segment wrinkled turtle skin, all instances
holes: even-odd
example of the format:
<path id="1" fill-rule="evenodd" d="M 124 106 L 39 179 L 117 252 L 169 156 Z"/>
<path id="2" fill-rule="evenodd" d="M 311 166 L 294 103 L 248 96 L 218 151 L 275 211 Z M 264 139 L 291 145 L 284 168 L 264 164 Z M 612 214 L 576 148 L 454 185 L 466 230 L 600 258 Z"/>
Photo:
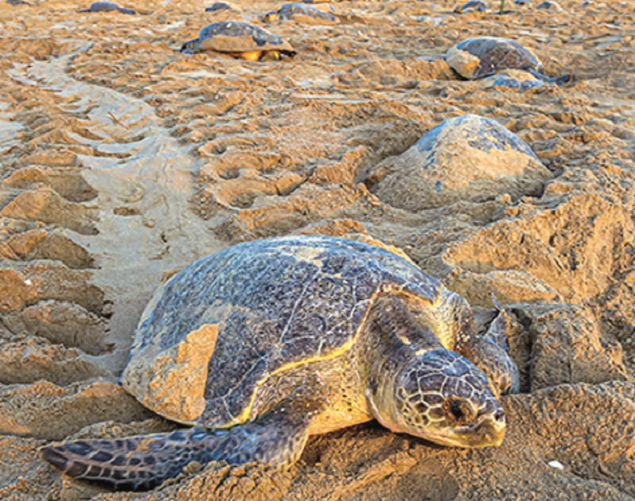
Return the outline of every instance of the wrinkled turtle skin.
<path id="1" fill-rule="evenodd" d="M 271 11 L 263 16 L 263 22 L 271 22 L 280 20 L 285 21 L 291 20 L 302 23 L 313 24 L 337 24 L 338 18 L 332 14 L 321 10 L 308 4 L 295 2 L 283 4 L 278 11 Z"/>
<path id="2" fill-rule="evenodd" d="M 278 59 L 281 54 L 292 57 L 297 53 L 290 44 L 280 37 L 252 24 L 238 21 L 220 21 L 211 24 L 202 29 L 198 38 L 185 42 L 181 48 L 181 52 L 188 53 L 194 53 L 210 51 L 229 54 L 233 56 L 251 60 L 261 59 L 268 54 L 273 54 L 272 59 Z"/>
<path id="3" fill-rule="evenodd" d="M 526 71 L 543 80 L 560 84 L 570 81 L 570 76 L 566 75 L 555 79 L 542 74 L 543 64 L 531 51 L 515 41 L 503 38 L 493 37 L 469 38 L 458 43 L 451 48 L 446 55 L 446 62 L 463 77 L 469 79 L 476 79 L 494 74 L 504 69 L 516 69 Z"/>
<path id="4" fill-rule="evenodd" d="M 109 440 L 71 441 L 41 448 L 42 457 L 69 477 L 121 490 L 147 490 L 181 474 L 193 461 L 200 465 L 221 460 L 234 464 L 257 462 L 284 469 L 297 462 L 310 435 L 320 434 L 376 419 L 391 431 L 418 436 L 445 445 L 465 447 L 497 446 L 502 442 L 506 425 L 504 412 L 498 400 L 499 394 L 518 390 L 518 370 L 507 353 L 507 320 L 501 309 L 484 337 L 475 333 L 472 311 L 464 298 L 445 289 L 438 280 L 424 273 L 401 252 L 377 242 L 372 244 L 321 236 L 289 236 L 239 244 L 197 261 L 180 271 L 158 290 L 146 308 L 137 327 L 129 361 L 122 378 L 123 386 L 145 406 L 169 419 L 195 427 L 174 432 Z"/>
<path id="5" fill-rule="evenodd" d="M 84 9 L 79 10 L 78 12 L 83 13 L 113 12 L 117 11 L 124 14 L 128 14 L 133 15 L 137 13 L 134 10 L 122 7 L 115 3 L 104 1 L 99 2 L 95 2 L 91 4 L 90 8 Z"/>

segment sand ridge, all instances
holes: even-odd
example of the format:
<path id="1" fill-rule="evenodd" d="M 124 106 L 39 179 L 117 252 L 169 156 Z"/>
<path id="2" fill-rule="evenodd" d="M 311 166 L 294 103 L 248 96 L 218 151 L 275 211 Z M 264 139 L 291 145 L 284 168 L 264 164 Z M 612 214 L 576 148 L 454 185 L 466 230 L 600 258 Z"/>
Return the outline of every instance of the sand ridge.
<path id="1" fill-rule="evenodd" d="M 633 5 L 626 1 L 596 2 L 560 1 L 561 10 L 508 3 L 509 14 L 479 13 L 456 14 L 454 0 L 415 2 L 353 1 L 332 4 L 340 23 L 326 26 L 285 22 L 261 24 L 259 16 L 280 6 L 275 2 L 234 0 L 235 11 L 203 12 L 210 5 L 189 0 L 125 4 L 140 15 L 76 13 L 87 4 L 33 0 L 31 6 L 2 5 L 0 76 L 0 499 L 500 499 L 630 499 L 635 496 L 633 477 L 634 325 L 633 295 L 635 120 Z M 258 466 L 230 467 L 219 463 L 150 494 L 137 495 L 105 493 L 65 481 L 35 456 L 37 445 L 71 436 L 108 437 L 172 429 L 174 425 L 153 416 L 117 385 L 138 319 L 156 287 L 188 262 L 240 241 L 292 233 L 320 233 L 361 239 L 374 238 L 402 249 L 416 263 L 474 304 L 481 324 L 492 317 L 491 291 L 513 318 L 512 354 L 522 370 L 522 394 L 504 399 L 510 428 L 502 448 L 472 451 L 438 448 L 371 424 L 312 438 L 300 462 L 288 473 L 272 473 Z M 377 165 L 398 158 L 442 120 L 470 113 L 494 119 L 527 143 L 552 175 L 538 191 L 477 197 L 433 209 L 403 210 L 385 203 L 369 175 Z M 549 76 L 572 74 L 572 82 L 522 92 L 461 79 L 442 58 L 451 45 L 470 36 L 502 36 L 522 42 L 541 59 Z M 217 54 L 182 55 L 178 49 L 212 21 L 227 19 L 251 22 L 287 39 L 299 53 L 293 59 L 252 63 Z"/>

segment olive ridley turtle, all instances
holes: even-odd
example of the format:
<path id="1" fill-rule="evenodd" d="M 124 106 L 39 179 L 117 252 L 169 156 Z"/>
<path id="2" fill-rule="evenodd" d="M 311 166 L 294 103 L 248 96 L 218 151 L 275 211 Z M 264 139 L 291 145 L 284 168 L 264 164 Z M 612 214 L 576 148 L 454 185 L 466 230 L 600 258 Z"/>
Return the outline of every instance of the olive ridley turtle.
<path id="1" fill-rule="evenodd" d="M 507 353 L 506 318 L 501 310 L 484 337 L 475 333 L 472 311 L 464 298 L 443 288 L 442 284 L 389 247 L 323 236 L 289 236 L 239 244 L 197 261 L 180 271 L 158 290 L 142 315 L 122 380 L 124 387 L 144 405 L 170 420 L 195 427 L 178 431 L 110 440 L 77 440 L 42 447 L 41 456 L 69 477 L 118 489 L 147 490 L 185 471 L 190 463 L 204 464 L 220 460 L 236 464 L 255 461 L 284 469 L 298 460 L 310 435 L 320 434 L 376 419 L 393 432 L 406 433 L 448 446 L 469 447 L 498 446 L 503 439 L 506 425 L 505 414 L 496 396 L 518 389 L 518 370 Z"/>

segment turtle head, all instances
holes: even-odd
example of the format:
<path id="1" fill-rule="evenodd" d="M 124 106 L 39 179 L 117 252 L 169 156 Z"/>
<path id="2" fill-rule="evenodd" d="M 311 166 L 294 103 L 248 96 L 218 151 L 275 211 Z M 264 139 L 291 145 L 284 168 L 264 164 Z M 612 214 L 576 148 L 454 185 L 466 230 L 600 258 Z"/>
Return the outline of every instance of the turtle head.
<path id="1" fill-rule="evenodd" d="M 279 11 L 270 11 L 263 15 L 262 20 L 262 21 L 267 23 L 272 22 L 278 21 L 280 20 L 280 16 L 278 12 Z"/>
<path id="2" fill-rule="evenodd" d="M 441 348 L 423 351 L 398 350 L 384 365 L 379 377 L 370 384 L 367 395 L 374 417 L 385 426 L 395 432 L 407 433 L 441 445 L 474 448 L 500 445 L 504 437 L 506 421 L 503 409 L 491 390 L 485 374 L 473 363 L 452 351 Z"/>
<path id="3" fill-rule="evenodd" d="M 181 47 L 180 52 L 188 54 L 192 54 L 197 51 L 199 44 L 199 38 L 197 38 L 185 42 Z"/>

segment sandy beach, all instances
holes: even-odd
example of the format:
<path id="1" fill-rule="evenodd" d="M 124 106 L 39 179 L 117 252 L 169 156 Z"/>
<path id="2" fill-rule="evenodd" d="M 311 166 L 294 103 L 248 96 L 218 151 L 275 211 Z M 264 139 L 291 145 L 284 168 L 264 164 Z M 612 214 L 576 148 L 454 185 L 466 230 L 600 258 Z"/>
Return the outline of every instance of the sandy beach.
<path id="1" fill-rule="evenodd" d="M 547 9 L 538 9 L 539 0 L 518 5 L 508 0 L 502 16 L 492 0 L 490 12 L 455 13 L 456 0 L 346 1 L 315 6 L 336 15 L 338 23 L 262 22 L 261 16 L 283 2 L 234 0 L 230 11 L 204 12 L 210 4 L 192 0 L 122 3 L 138 14 L 76 12 L 91 5 L 60 0 L 30 0 L 31 5 L 1 4 L 0 20 L 0 500 L 350 500 L 626 500 L 635 498 L 635 5 L 631 1 L 563 0 Z M 118 437 L 177 428 L 146 409 L 119 386 L 138 320 L 156 288 L 190 262 L 240 242 L 290 234 L 322 234 L 359 240 L 373 238 L 403 250 L 419 267 L 471 302 L 479 322 L 492 317 L 492 292 L 512 319 L 511 354 L 521 371 L 521 393 L 502 398 L 509 424 L 503 446 L 476 450 L 437 447 L 413 437 L 391 433 L 375 422 L 312 438 L 299 462 L 287 472 L 272 472 L 260 466 L 212 464 L 147 494 L 114 493 L 66 481 L 37 456 L 37 448 L 51 441 L 83 437 Z M 527 144 L 542 165 L 530 182 L 476 188 L 469 182 L 457 198 L 423 203 L 410 179 L 403 176 L 410 149 L 427 132 L 445 120 L 468 114 L 491 118 Z M 552 78 L 571 74 L 570 82 L 520 90 L 461 78 L 443 56 L 458 41 L 477 36 L 506 37 L 532 50 Z M 208 24 L 223 20 L 246 21 L 287 39 L 298 54 L 278 61 L 247 61 L 216 53 L 182 54 L 178 49 Z"/>

